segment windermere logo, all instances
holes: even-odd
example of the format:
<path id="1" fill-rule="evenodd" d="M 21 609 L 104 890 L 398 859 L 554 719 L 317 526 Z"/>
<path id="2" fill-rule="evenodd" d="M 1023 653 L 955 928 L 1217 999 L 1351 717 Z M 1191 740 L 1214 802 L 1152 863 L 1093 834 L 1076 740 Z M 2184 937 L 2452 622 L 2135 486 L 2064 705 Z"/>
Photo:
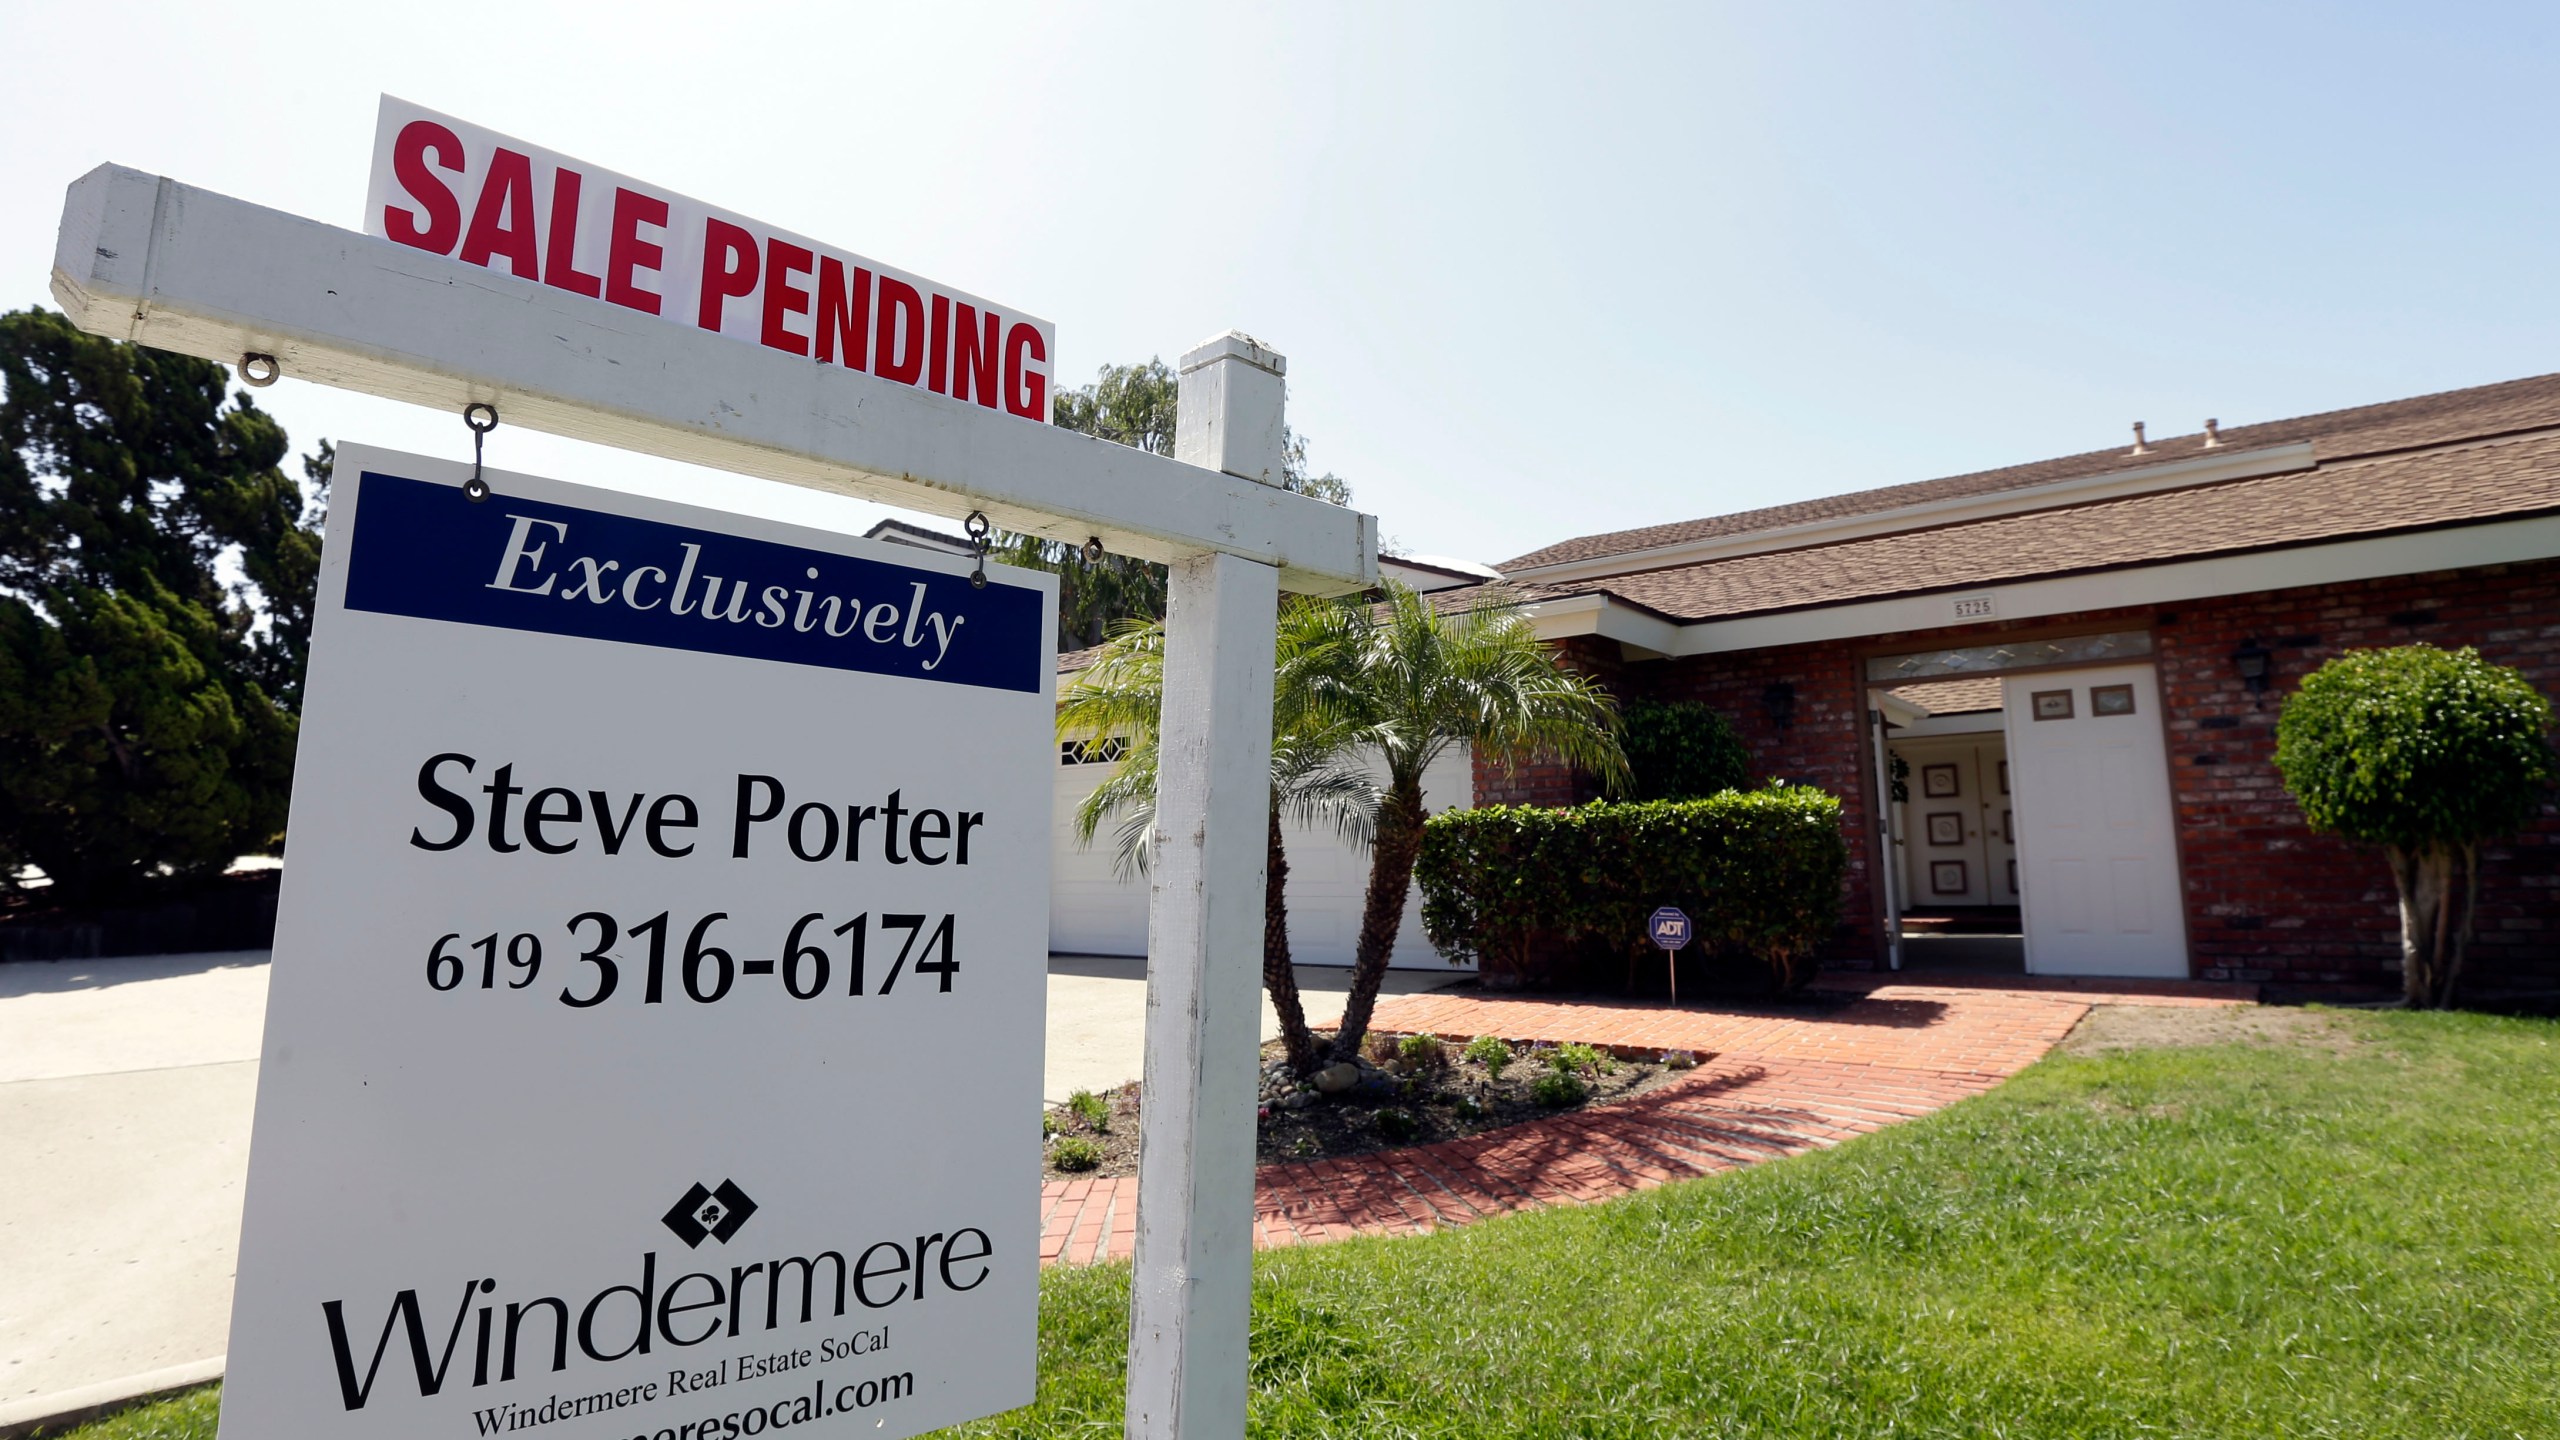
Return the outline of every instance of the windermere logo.
<path id="1" fill-rule="evenodd" d="M 395 1292 L 377 1331 L 367 1321 L 370 1306 L 329 1299 L 320 1308 L 345 1411 L 366 1409 L 383 1374 L 409 1372 L 419 1399 L 440 1395 L 449 1382 L 472 1390 L 571 1369 L 573 1354 L 599 1366 L 765 1333 L 968 1295 L 990 1278 L 995 1247 L 983 1227 L 965 1226 L 796 1255 L 771 1256 L 665 1277 L 654 1248 L 639 1256 L 636 1280 L 546 1294 L 528 1292 L 493 1275 L 461 1279 L 449 1324 L 438 1300 L 407 1286 Z M 695 1182 L 661 1222 L 693 1249 L 706 1239 L 729 1242 L 760 1207 L 733 1180 L 723 1180 L 715 1190 Z M 660 1399 L 661 1381 L 633 1381 L 584 1397 L 569 1397 L 572 1405 L 614 1409 Z M 803 1352 L 825 1358 L 868 1353 L 886 1342 L 827 1337 Z M 541 1423 L 541 1410 L 501 1408 L 484 1415 L 483 1430 Z M 834 1402 L 833 1410 L 866 1407 L 887 1394 L 885 1378 L 876 1388 L 854 1387 Z M 369 1354 L 360 1337 L 373 1334 Z"/>
<path id="2" fill-rule="evenodd" d="M 663 1224 L 690 1248 L 697 1248 L 706 1237 L 726 1244 L 757 1210 L 757 1204 L 731 1180 L 724 1179 L 714 1191 L 696 1182 L 663 1218 Z"/>

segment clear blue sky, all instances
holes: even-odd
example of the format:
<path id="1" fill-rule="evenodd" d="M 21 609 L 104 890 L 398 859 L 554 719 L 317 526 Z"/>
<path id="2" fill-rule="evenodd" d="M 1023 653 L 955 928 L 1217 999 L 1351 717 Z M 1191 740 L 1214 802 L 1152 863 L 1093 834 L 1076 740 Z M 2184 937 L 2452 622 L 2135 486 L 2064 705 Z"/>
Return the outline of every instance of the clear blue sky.
<path id="1" fill-rule="evenodd" d="M 1679 519 L 2107 446 L 2144 418 L 2156 434 L 2242 423 L 2560 369 L 2554 193 L 2559 12 L 2538 8 L 1924 5 L 1575 7 L 1391 4 L 617 6 L 71 5 L 0 0 L 0 42 L 13 58 L 0 129 L 0 304 L 42 303 L 62 185 L 109 159 L 348 226 L 358 224 L 377 93 L 388 91 L 1017 305 L 1056 322 L 1066 379 L 1243 327 L 1291 356 L 1291 418 L 1407 548 L 1495 561 L 1572 534 Z M 847 523 L 882 513 L 516 431 L 497 435 L 493 463 Z M 261 394 L 293 432 L 466 454 L 458 419 L 289 382 Z"/>

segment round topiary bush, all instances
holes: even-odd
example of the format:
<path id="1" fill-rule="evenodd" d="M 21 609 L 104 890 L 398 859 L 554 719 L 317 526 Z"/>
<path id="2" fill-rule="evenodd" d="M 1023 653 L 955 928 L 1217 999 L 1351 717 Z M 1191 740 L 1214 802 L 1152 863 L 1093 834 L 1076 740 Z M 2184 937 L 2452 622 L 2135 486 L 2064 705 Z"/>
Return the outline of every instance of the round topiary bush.
<path id="1" fill-rule="evenodd" d="M 2398 888 L 2403 928 L 2403 982 L 2408 1004 L 2433 1007 L 2449 1003 L 2460 972 L 2476 904 L 2479 843 L 2518 830 L 2534 816 L 2559 769 L 2546 733 L 2552 722 L 2552 705 L 2520 671 L 2483 660 L 2475 650 L 2447 651 L 2422 644 L 2342 654 L 2311 674 L 2283 708 L 2277 729 L 2276 766 L 2312 828 L 2384 848 Z"/>

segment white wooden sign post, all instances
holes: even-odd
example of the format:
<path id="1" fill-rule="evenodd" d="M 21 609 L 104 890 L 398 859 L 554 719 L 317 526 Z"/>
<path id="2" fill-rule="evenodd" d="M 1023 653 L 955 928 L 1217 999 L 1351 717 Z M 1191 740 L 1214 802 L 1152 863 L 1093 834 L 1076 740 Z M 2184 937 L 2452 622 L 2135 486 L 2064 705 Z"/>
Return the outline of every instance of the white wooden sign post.
<path id="1" fill-rule="evenodd" d="M 748 283 L 749 244 L 717 231 L 677 236 L 666 226 L 737 218 L 671 203 L 654 223 L 650 192 L 599 171 L 579 172 L 591 188 L 564 187 L 552 158 L 524 147 L 532 191 L 501 196 L 493 224 L 552 230 L 501 235 L 481 261 L 315 222 L 122 167 L 102 166 L 69 187 L 51 284 L 68 317 L 94 333 L 266 371 L 460 412 L 483 403 L 517 425 L 958 518 L 978 510 L 1006 528 L 1164 562 L 1171 568 L 1161 783 L 1151 905 L 1145 1109 L 1126 1433 L 1133 1437 L 1235 1437 L 1244 1434 L 1257 1012 L 1275 596 L 1352 593 L 1376 583 L 1374 519 L 1279 489 L 1283 360 L 1240 336 L 1221 337 L 1183 357 L 1179 458 L 1154 456 L 1026 419 L 1024 387 L 994 408 L 904 372 L 905 328 L 891 327 L 892 363 L 864 370 L 789 348 L 818 318 L 764 292 L 778 254 L 787 283 L 803 250 L 779 231 L 762 233 L 763 280 Z M 661 279 L 660 297 L 709 289 L 759 316 L 753 344 L 724 315 L 648 313 L 632 292 L 650 287 L 636 240 L 712 265 L 698 286 Z M 991 372 L 1010 385 L 1034 369 L 1026 340 Z M 431 204 L 413 212 L 417 236 L 431 236 L 442 219 Z M 455 194 L 467 231 L 486 201 Z M 1017 340 L 1010 315 L 995 338 Z"/>

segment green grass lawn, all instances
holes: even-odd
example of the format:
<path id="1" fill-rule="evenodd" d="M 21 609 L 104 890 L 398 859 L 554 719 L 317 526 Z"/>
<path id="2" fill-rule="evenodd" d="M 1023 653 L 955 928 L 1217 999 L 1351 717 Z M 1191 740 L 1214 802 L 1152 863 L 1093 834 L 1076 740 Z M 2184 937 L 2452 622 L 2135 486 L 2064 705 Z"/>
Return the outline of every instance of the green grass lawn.
<path id="1" fill-rule="evenodd" d="M 1365 1240 L 1259 1257 L 1253 1333 L 1253 1429 L 1258 1436 L 1356 1437 L 2091 1436 L 2560 1437 L 2560 1024 L 2473 1015 L 2339 1015 L 2332 1044 L 2238 1045 L 2048 1059 L 1992 1094 L 1842 1147 L 1596 1207 L 1524 1216 L 1425 1239 Z M 1052 1273 L 1043 1289 L 1041 1403 L 961 1432 L 989 1436 L 1117 1435 L 1125 1348 L 1126 1267 Z M 174 1440 L 211 1434 L 210 1394 L 135 1412 L 77 1433 L 84 1440 Z"/>

